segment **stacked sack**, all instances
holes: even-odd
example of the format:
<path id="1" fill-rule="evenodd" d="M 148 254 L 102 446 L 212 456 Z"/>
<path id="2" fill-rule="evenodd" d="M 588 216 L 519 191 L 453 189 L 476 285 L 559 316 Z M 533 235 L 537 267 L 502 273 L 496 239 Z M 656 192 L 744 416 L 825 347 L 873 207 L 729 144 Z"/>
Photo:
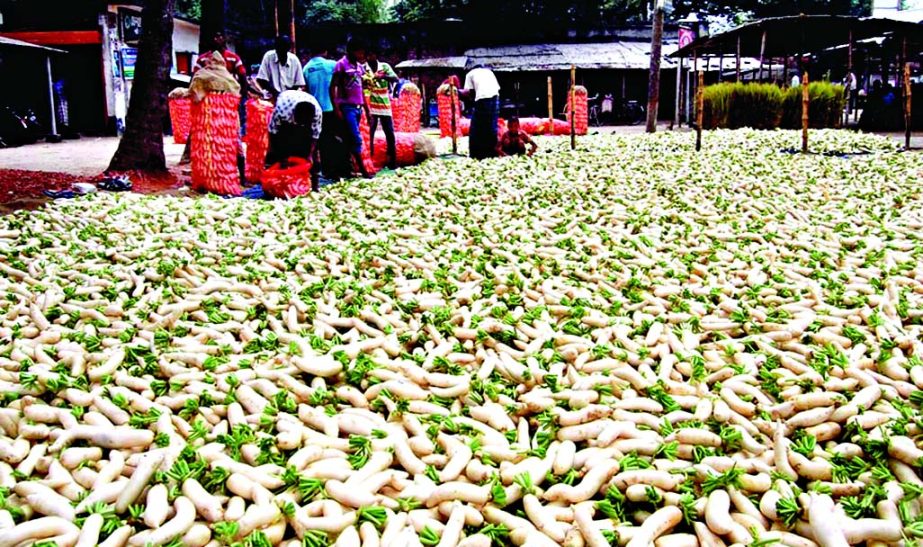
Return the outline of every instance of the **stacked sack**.
<path id="1" fill-rule="evenodd" d="M 259 181 L 265 167 L 265 162 L 269 146 L 269 126 L 274 108 L 272 104 L 266 101 L 256 99 L 252 99 L 247 102 L 247 128 L 245 137 L 246 149 L 246 159 L 245 178 L 250 181 Z"/>
<path id="2" fill-rule="evenodd" d="M 419 88 L 415 85 L 411 83 L 406 83 L 401 89 L 398 97 L 392 101 L 392 108 L 394 119 L 395 132 L 400 132 L 415 133 L 420 131 L 421 127 L 422 96 Z"/>
<path id="3" fill-rule="evenodd" d="M 193 99 L 192 114 L 192 135 L 191 152 L 193 189 L 225 195 L 240 196 L 242 192 L 237 161 L 240 144 L 240 85 L 227 70 L 223 56 L 216 52 L 205 60 L 205 66 L 197 71 L 190 85 L 190 93 Z"/>
<path id="4" fill-rule="evenodd" d="M 182 88 L 176 88 L 168 96 L 169 113 L 170 115 L 173 133 L 174 144 L 186 145 L 191 130 L 192 120 L 192 100 L 190 97 L 188 89 Z"/>
<path id="5" fill-rule="evenodd" d="M 586 135 L 588 132 L 588 93 L 586 88 L 582 86 L 576 86 L 575 91 L 575 109 L 576 113 L 575 122 L 575 127 L 577 135 Z M 568 116 L 567 120 L 569 125 L 571 119 L 569 111 L 570 101 L 568 98 Z M 569 128 L 566 134 L 570 133 Z"/>
<path id="6" fill-rule="evenodd" d="M 192 189 L 225 195 L 240 196 L 242 192 L 237 162 L 239 147 L 240 118 L 238 108 L 240 100 L 238 95 L 227 93 L 215 93 L 207 95 L 201 102 L 193 102 L 192 115 L 192 132 L 193 138 L 191 148 L 192 174 Z"/>
<path id="7" fill-rule="evenodd" d="M 440 133 L 441 137 L 452 137 L 452 99 L 449 85 L 444 84 L 437 89 L 437 102 Z M 461 118 L 462 107 L 456 92 L 455 101 L 455 107 L 454 111 L 455 117 L 456 136 L 463 136 L 461 129 L 462 124 Z"/>

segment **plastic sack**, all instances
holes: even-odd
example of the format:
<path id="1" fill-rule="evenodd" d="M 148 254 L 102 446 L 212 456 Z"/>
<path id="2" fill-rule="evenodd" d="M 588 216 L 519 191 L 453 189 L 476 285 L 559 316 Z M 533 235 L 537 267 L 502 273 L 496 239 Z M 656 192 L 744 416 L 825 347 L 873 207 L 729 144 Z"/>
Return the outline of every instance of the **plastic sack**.
<path id="1" fill-rule="evenodd" d="M 274 108 L 273 104 L 262 100 L 252 99 L 247 102 L 247 127 L 244 139 L 246 146 L 245 178 L 250 181 L 259 181 L 265 168 L 265 162 L 269 147 L 269 127 Z"/>
<path id="2" fill-rule="evenodd" d="M 240 84 L 227 69 L 227 64 L 222 54 L 218 52 L 212 52 L 210 56 L 205 57 L 204 66 L 198 69 L 193 76 L 190 84 L 189 91 L 194 101 L 198 102 L 203 100 L 211 93 L 225 93 L 240 96 Z"/>
<path id="3" fill-rule="evenodd" d="M 399 96 L 392 101 L 392 109 L 394 118 L 395 132 L 416 133 L 420 131 L 421 127 L 422 96 L 419 88 L 415 85 L 411 83 L 406 83 L 401 89 Z"/>
<path id="4" fill-rule="evenodd" d="M 532 136 L 543 135 L 549 134 L 549 123 L 547 118 L 528 117 L 520 119 L 520 128 L 526 133 Z"/>
<path id="5" fill-rule="evenodd" d="M 173 133 L 174 144 L 184 145 L 188 142 L 188 138 L 192 127 L 192 100 L 186 96 L 181 98 L 171 98 L 168 103 Z"/>
<path id="6" fill-rule="evenodd" d="M 208 94 L 201 102 L 192 103 L 192 139 L 191 151 L 192 173 L 192 189 L 225 195 L 239 196 L 242 192 L 237 161 L 239 146 L 240 119 L 238 109 L 239 99 L 237 95 L 225 93 Z"/>
<path id="7" fill-rule="evenodd" d="M 289 166 L 284 168 L 279 164 L 275 164 L 264 170 L 261 177 L 263 192 L 267 195 L 277 198 L 290 199 L 310 193 L 312 189 L 311 178 L 312 163 L 302 158 L 293 157 L 288 160 Z"/>

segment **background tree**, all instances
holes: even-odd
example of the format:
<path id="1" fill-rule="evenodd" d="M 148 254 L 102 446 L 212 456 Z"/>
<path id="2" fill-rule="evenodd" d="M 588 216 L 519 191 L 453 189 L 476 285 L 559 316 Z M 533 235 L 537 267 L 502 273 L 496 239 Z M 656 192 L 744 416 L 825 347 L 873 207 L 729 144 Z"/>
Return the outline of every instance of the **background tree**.
<path id="1" fill-rule="evenodd" d="M 166 171 L 163 140 L 163 124 L 166 116 L 169 73 L 171 68 L 173 21 L 175 0 L 147 0 L 142 11 L 142 33 L 138 48 L 137 64 L 126 123 L 126 131 L 109 166 L 109 171 L 127 171 L 131 170 Z"/>
<path id="2" fill-rule="evenodd" d="M 200 16 L 200 27 L 199 52 L 209 51 L 213 47 L 212 39 L 217 32 L 224 32 L 226 28 L 226 14 L 227 0 L 201 0 Z"/>

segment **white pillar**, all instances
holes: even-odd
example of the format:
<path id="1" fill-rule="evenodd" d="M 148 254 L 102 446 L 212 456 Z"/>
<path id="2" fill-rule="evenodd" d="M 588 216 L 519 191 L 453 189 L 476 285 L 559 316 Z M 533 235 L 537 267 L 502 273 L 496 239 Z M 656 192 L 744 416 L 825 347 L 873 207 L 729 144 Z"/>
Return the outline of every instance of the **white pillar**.
<path id="1" fill-rule="evenodd" d="M 49 51 L 46 56 L 46 64 L 48 80 L 48 87 L 50 108 L 51 120 L 51 135 L 57 135 L 57 125 L 54 92 L 54 86 L 51 59 L 51 55 Z"/>

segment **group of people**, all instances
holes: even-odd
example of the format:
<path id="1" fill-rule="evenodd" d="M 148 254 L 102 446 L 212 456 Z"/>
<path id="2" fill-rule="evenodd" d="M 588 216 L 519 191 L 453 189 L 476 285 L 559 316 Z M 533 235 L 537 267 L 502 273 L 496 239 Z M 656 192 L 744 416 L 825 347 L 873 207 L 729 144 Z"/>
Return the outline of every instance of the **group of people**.
<path id="1" fill-rule="evenodd" d="M 336 61 L 327 58 L 328 50 L 317 47 L 305 65 L 292 50 L 291 38 L 283 35 L 277 38 L 273 49 L 264 55 L 255 78 L 248 78 L 246 67 L 239 56 L 228 49 L 225 35 L 219 32 L 213 38 L 213 49 L 199 56 L 194 72 L 204 67 L 207 60 L 221 56 L 229 73 L 239 82 L 243 97 L 253 94 L 273 102 L 275 106 L 269 127 L 269 146 L 267 164 L 285 163 L 289 158 L 301 158 L 312 162 L 312 185 L 316 191 L 320 174 L 329 179 L 336 180 L 351 175 L 354 167 L 357 174 L 367 178 L 372 177 L 363 160 L 363 140 L 360 128 L 363 111 L 368 117 L 371 135 L 369 152 L 374 155 L 374 137 L 380 125 L 385 135 L 388 167 L 395 168 L 397 159 L 392 107 L 392 90 L 397 91 L 402 81 L 390 65 L 379 59 L 377 50 L 358 39 L 349 40 L 344 57 Z M 500 85 L 489 67 L 479 66 L 469 72 L 459 93 L 462 98 L 473 101 L 470 141 L 471 157 L 477 159 L 506 155 L 533 154 L 537 147 L 515 119 L 509 120 L 507 132 L 498 137 L 499 99 Z"/>
<path id="2" fill-rule="evenodd" d="M 224 58 L 227 70 L 239 81 L 244 95 L 253 94 L 274 103 L 275 107 L 269 126 L 269 148 L 267 164 L 285 163 L 289 158 L 302 158 L 312 162 L 312 182 L 315 190 L 321 173 L 327 178 L 335 180 L 351 175 L 354 167 L 358 174 L 367 178 L 371 176 L 363 160 L 363 141 L 360 129 L 362 112 L 367 114 L 372 136 L 380 125 L 386 135 L 388 167 L 396 167 L 396 143 L 391 104 L 392 87 L 400 80 L 392 67 L 378 58 L 378 52 L 357 39 L 349 41 L 345 55 L 337 61 L 329 60 L 325 49 L 318 47 L 304 67 L 297 55 L 291 52 L 291 40 L 287 35 L 276 38 L 275 47 L 264 55 L 255 78 L 250 79 L 241 58 L 229 50 L 223 32 L 213 36 L 213 49 L 200 55 L 196 67 L 217 52 Z M 374 155 L 374 137 L 369 151 Z"/>

